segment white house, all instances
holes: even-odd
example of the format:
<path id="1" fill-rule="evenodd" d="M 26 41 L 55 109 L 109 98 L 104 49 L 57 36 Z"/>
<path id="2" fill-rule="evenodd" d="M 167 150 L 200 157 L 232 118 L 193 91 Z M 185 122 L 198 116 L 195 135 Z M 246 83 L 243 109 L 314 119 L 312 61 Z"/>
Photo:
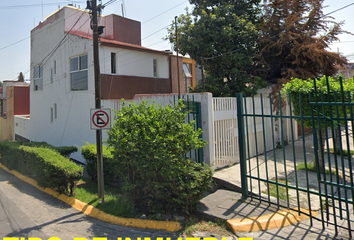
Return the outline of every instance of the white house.
<path id="1" fill-rule="evenodd" d="M 33 141 L 44 141 L 55 146 L 74 145 L 81 147 L 87 142 L 95 143 L 95 131 L 90 129 L 90 109 L 95 108 L 94 87 L 94 76 L 92 38 L 92 31 L 90 27 L 90 17 L 87 11 L 70 6 L 65 6 L 52 14 L 31 31 L 30 119 L 16 118 L 16 125 L 26 126 L 26 129 L 18 129 L 17 134 Z M 101 77 L 101 91 L 103 102 L 113 99 L 132 99 L 135 94 L 155 94 L 176 92 L 177 80 L 177 70 L 171 67 L 176 60 L 170 53 L 145 48 L 141 46 L 141 37 L 140 22 L 114 15 L 101 16 L 100 25 L 105 26 L 104 32 L 100 37 L 99 53 Z M 80 153 L 76 153 L 72 157 L 78 160 L 83 160 Z M 183 76 L 182 64 L 180 64 L 180 75 Z M 181 82 L 183 90 L 183 77 Z M 107 137 L 105 132 L 103 138 Z"/>

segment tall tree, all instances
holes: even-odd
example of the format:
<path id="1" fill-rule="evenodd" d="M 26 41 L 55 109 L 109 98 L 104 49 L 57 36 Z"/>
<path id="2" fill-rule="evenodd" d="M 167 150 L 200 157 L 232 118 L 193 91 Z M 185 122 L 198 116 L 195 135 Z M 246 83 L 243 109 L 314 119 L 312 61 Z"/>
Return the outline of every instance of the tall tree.
<path id="1" fill-rule="evenodd" d="M 189 1 L 194 7 L 191 13 L 187 10 L 186 14 L 178 16 L 178 46 L 179 50 L 183 55 L 187 54 L 199 64 L 203 63 L 204 70 L 209 76 L 209 80 L 205 85 L 205 90 L 210 91 L 216 96 L 235 96 L 235 93 L 242 92 L 248 95 L 255 93 L 259 88 L 265 86 L 259 78 L 255 77 L 253 73 L 254 69 L 254 55 L 256 51 L 258 32 L 256 25 L 259 12 L 259 6 L 260 0 L 191 0 Z M 172 24 L 167 37 L 171 43 L 176 43 L 174 23 Z M 203 90 L 201 86 L 196 89 Z"/>
<path id="2" fill-rule="evenodd" d="M 282 87 L 282 84 L 288 82 L 292 77 L 297 78 L 306 79 L 324 75 L 331 76 L 337 72 L 336 66 L 344 65 L 348 61 L 341 54 L 328 51 L 329 44 L 338 40 L 338 34 L 347 33 L 341 29 L 343 22 L 337 23 L 330 17 L 323 14 L 323 0 L 274 0 L 264 6 L 264 11 L 261 17 L 260 22 L 261 37 L 259 43 L 261 50 L 258 57 L 258 74 L 265 77 L 266 80 L 271 83 L 278 83 L 274 90 L 277 91 Z"/>
<path id="3" fill-rule="evenodd" d="M 17 81 L 22 82 L 24 82 L 24 77 L 22 72 L 20 72 L 18 77 Z"/>

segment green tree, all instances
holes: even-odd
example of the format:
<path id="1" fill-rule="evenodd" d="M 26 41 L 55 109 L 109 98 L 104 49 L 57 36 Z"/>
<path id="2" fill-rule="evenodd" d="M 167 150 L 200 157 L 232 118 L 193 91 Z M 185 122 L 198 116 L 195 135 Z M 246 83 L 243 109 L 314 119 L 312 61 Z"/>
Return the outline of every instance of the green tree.
<path id="1" fill-rule="evenodd" d="M 338 53 L 328 51 L 329 44 L 334 41 L 338 41 L 338 34 L 347 33 L 341 29 L 343 22 L 337 23 L 330 17 L 323 14 L 323 0 L 273 0 L 264 7 L 263 13 L 260 19 L 260 26 L 261 36 L 259 40 L 260 50 L 258 57 L 257 56 L 258 75 L 264 76 L 267 81 L 271 83 L 278 83 L 274 92 L 278 92 L 284 83 L 288 82 L 292 78 L 308 79 L 324 75 L 331 76 L 337 72 L 337 66 L 343 65 L 347 62 L 346 58 Z"/>
<path id="2" fill-rule="evenodd" d="M 18 80 L 16 81 L 23 82 L 24 82 L 24 77 L 22 72 L 20 72 L 18 78 Z"/>
<path id="3" fill-rule="evenodd" d="M 185 117 L 184 106 L 181 101 L 176 107 L 164 107 L 143 102 L 138 105 L 134 103 L 129 104 L 123 103 L 122 109 L 116 113 L 116 117 L 112 129 L 108 131 L 108 138 L 107 142 L 113 149 L 113 154 L 119 165 L 128 176 L 128 188 L 136 207 L 138 211 L 145 213 L 187 213 L 196 209 L 198 202 L 208 187 L 211 181 L 212 173 L 210 168 L 193 162 L 186 158 L 186 153 L 193 149 L 197 149 L 205 146 L 206 142 L 202 141 L 199 137 L 202 132 L 200 129 L 194 131 L 194 123 L 185 123 Z"/>
<path id="4" fill-rule="evenodd" d="M 178 39 L 178 49 L 182 55 L 188 55 L 198 63 L 203 63 L 204 70 L 210 77 L 205 85 L 207 91 L 211 91 L 214 96 L 235 96 L 235 93 L 242 92 L 248 95 L 252 94 L 265 85 L 259 78 L 254 76 L 254 56 L 257 49 L 257 41 L 259 33 L 256 26 L 260 0 L 250 0 L 246 1 L 234 0 L 189 0 L 194 7 L 191 13 L 187 9 L 186 14 L 180 15 L 177 21 Z M 175 29 L 175 24 L 173 23 L 168 31 L 167 39 L 176 46 Z M 202 87 L 198 85 L 197 90 L 202 91 Z"/>
<path id="5" fill-rule="evenodd" d="M 283 92 L 290 95 L 293 109 L 293 114 L 297 116 L 312 116 L 310 102 L 351 102 L 354 96 L 354 79 L 344 79 L 341 84 L 340 77 L 335 78 L 323 76 L 321 79 L 311 79 L 305 80 L 297 78 L 292 79 L 291 81 L 284 85 Z M 343 118 L 350 112 L 350 108 L 344 108 L 340 107 L 323 105 L 318 109 L 315 108 L 314 114 L 318 114 L 321 120 L 317 123 L 317 115 L 315 127 L 317 132 L 317 136 L 322 136 L 321 141 L 322 149 L 324 149 L 325 139 L 327 128 L 334 127 L 335 129 L 340 128 L 340 125 L 348 124 L 345 122 L 336 120 L 334 119 Z M 313 124 L 312 119 L 298 119 L 296 120 L 304 124 L 304 126 L 312 128 Z M 324 164 L 321 153 L 319 151 L 319 168 L 323 170 L 324 168 Z M 333 135 L 334 141 L 341 140 L 341 134 L 337 134 Z M 337 148 L 341 145 L 336 144 Z"/>

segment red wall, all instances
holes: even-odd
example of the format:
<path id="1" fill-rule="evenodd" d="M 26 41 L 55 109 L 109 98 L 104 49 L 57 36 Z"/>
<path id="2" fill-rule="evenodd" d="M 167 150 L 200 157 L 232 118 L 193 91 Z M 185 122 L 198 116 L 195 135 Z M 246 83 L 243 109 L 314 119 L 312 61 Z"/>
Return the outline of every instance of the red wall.
<path id="1" fill-rule="evenodd" d="M 133 99 L 136 94 L 150 94 L 167 93 L 171 93 L 172 84 L 170 79 L 154 78 L 141 77 L 131 76 L 117 75 L 113 75 L 101 74 L 101 99 L 122 99 L 120 98 L 128 99 Z"/>
<path id="2" fill-rule="evenodd" d="M 15 93 L 14 102 L 14 115 L 29 115 L 30 113 L 30 90 L 29 86 L 23 87 L 15 86 L 14 89 L 14 95 Z"/>

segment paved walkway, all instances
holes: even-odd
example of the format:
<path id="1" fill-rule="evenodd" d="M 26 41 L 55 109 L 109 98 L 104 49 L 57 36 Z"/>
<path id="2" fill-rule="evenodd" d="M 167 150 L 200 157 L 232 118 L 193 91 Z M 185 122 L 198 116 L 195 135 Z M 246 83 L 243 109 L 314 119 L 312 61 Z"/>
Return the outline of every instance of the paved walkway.
<path id="1" fill-rule="evenodd" d="M 291 145 L 286 146 L 284 150 L 280 149 L 252 158 L 247 162 L 249 175 L 267 179 L 275 180 L 275 178 L 287 180 L 289 186 L 296 186 L 318 192 L 319 188 L 317 173 L 300 170 L 296 170 L 297 164 L 306 162 L 309 163 L 314 161 L 314 152 L 312 134 L 310 134 Z M 287 203 L 286 199 L 278 201 L 274 198 L 270 196 L 270 201 L 276 204 L 268 204 L 262 203 L 248 199 L 244 201 L 240 193 L 219 189 L 219 190 L 203 199 L 200 212 L 205 215 L 224 219 L 228 219 L 258 217 L 279 211 L 287 209 Z M 335 235 L 334 228 L 329 226 L 322 232 L 322 222 L 312 218 L 312 227 L 310 219 L 303 221 L 293 226 L 283 227 L 285 228 L 249 233 L 237 233 L 237 236 L 244 237 L 255 237 L 255 239 L 332 239 Z M 306 192 L 289 189 L 289 208 L 295 208 L 299 207 L 309 209 L 312 211 L 319 211 L 318 219 L 327 218 L 326 214 L 322 215 L 319 195 L 313 194 L 309 194 Z M 224 187 L 237 191 L 241 188 L 240 165 L 238 164 L 231 167 L 215 172 L 214 177 L 219 184 L 226 183 Z M 341 184 L 345 183 L 351 185 L 348 181 L 349 171 L 348 160 L 341 162 L 335 155 L 330 154 L 332 169 L 336 160 L 340 169 L 344 169 L 346 180 L 343 180 L 341 172 L 338 180 L 335 175 L 326 175 L 326 179 Z M 320 184 L 320 192 L 348 199 L 353 199 L 352 192 L 330 187 Z M 253 179 L 249 185 L 249 191 L 266 198 L 268 189 L 267 184 Z M 353 205 L 334 200 L 327 204 L 343 207 L 342 210 L 343 217 L 348 217 L 354 221 Z M 346 239 L 349 237 L 347 230 L 340 230 L 338 235 Z M 337 218 L 337 224 L 347 226 L 347 221 Z M 338 208 L 335 214 L 340 215 Z M 330 218 L 329 223 L 335 220 Z M 354 169 L 354 163 L 351 168 Z M 306 151 L 303 150 L 305 146 Z"/>

